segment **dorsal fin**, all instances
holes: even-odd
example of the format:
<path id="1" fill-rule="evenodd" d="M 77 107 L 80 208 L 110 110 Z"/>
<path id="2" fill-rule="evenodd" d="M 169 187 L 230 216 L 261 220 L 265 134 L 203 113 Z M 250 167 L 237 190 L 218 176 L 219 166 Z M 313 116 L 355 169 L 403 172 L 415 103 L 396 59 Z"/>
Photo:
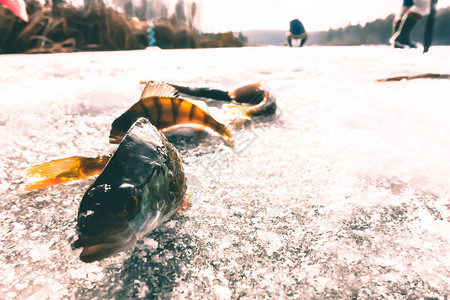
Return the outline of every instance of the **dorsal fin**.
<path id="1" fill-rule="evenodd" d="M 143 99 L 153 97 L 176 97 L 178 96 L 178 92 L 175 88 L 170 85 L 166 83 L 162 82 L 149 81 L 145 87 L 141 95 L 141 99 Z"/>

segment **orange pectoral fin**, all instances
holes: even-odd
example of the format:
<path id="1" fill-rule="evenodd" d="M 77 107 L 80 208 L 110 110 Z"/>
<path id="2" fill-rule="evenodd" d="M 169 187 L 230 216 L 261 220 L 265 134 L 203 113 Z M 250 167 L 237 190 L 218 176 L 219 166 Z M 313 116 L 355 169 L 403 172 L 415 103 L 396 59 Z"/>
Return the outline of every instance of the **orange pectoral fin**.
<path id="1" fill-rule="evenodd" d="M 186 195 L 184 203 L 178 208 L 178 211 L 180 211 L 186 206 L 189 204 L 190 200 L 193 196 L 193 193 L 192 192 L 188 192 Z"/>
<path id="2" fill-rule="evenodd" d="M 51 186 L 69 182 L 74 180 L 76 179 L 72 179 L 65 177 L 54 177 L 56 178 L 51 178 L 39 181 L 33 184 L 31 184 L 25 187 L 25 190 L 30 191 L 36 189 L 43 189 Z"/>
<path id="3" fill-rule="evenodd" d="M 29 177 L 38 177 L 42 180 L 28 186 L 24 189 L 30 190 L 47 187 L 72 181 L 88 178 L 95 175 L 100 174 L 109 159 L 109 156 L 100 156 L 96 158 L 89 158 L 76 156 L 52 161 L 31 167 L 25 171 L 25 175 Z"/>

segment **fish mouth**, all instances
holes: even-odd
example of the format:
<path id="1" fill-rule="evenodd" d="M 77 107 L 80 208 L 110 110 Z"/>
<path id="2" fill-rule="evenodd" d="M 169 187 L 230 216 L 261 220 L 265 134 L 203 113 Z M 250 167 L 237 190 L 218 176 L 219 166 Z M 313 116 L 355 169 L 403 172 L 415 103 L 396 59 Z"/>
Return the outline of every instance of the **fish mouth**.
<path id="1" fill-rule="evenodd" d="M 83 249 L 79 256 L 80 260 L 86 263 L 90 263 L 102 260 L 113 255 L 126 250 L 130 248 L 134 245 L 136 241 L 136 237 L 135 233 L 130 229 L 132 228 L 128 228 L 119 234 L 115 234 L 114 236 L 91 236 L 79 235 L 78 239 L 72 243 L 72 249 L 84 248 Z"/>
<path id="2" fill-rule="evenodd" d="M 97 261 L 99 261 L 112 255 L 120 251 L 117 244 L 100 243 L 102 244 L 91 245 L 93 246 L 84 247 L 82 251 L 79 256 L 80 260 L 86 263 L 91 263 Z"/>

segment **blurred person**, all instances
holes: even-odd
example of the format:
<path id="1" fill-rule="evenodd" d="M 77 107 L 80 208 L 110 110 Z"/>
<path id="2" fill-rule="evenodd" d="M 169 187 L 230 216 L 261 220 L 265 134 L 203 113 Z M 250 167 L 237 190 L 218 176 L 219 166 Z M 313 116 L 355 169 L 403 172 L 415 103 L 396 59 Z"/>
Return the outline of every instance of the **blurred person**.
<path id="1" fill-rule="evenodd" d="M 430 4 L 430 0 L 404 0 L 401 9 L 399 13 L 395 18 L 393 24 L 393 35 L 390 40 L 390 43 L 396 48 L 417 48 L 417 45 L 410 40 L 410 33 L 414 27 L 425 15 L 429 13 Z"/>
<path id="2" fill-rule="evenodd" d="M 184 2 L 183 0 L 179 0 L 176 5 L 175 8 L 175 12 L 177 19 L 182 21 L 185 22 L 186 20 L 186 16 L 184 10 Z"/>
<path id="3" fill-rule="evenodd" d="M 308 37 L 308 34 L 307 34 L 303 25 L 298 19 L 295 19 L 290 22 L 290 28 L 288 33 L 286 33 L 286 36 L 289 46 L 292 47 L 292 40 L 295 39 L 299 39 L 301 40 L 300 45 L 301 48 L 305 43 Z"/>

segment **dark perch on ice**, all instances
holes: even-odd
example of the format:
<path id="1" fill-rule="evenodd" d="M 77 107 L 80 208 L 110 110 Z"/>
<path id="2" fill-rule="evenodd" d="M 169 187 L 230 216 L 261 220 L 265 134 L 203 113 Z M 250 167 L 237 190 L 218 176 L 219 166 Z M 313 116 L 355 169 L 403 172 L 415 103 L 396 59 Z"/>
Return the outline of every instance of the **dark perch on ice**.
<path id="1" fill-rule="evenodd" d="M 450 74 L 442 74 L 430 73 L 426 73 L 424 74 L 415 75 L 407 76 L 400 76 L 385 78 L 375 80 L 379 82 L 398 81 L 404 80 L 423 79 L 450 79 Z"/>

